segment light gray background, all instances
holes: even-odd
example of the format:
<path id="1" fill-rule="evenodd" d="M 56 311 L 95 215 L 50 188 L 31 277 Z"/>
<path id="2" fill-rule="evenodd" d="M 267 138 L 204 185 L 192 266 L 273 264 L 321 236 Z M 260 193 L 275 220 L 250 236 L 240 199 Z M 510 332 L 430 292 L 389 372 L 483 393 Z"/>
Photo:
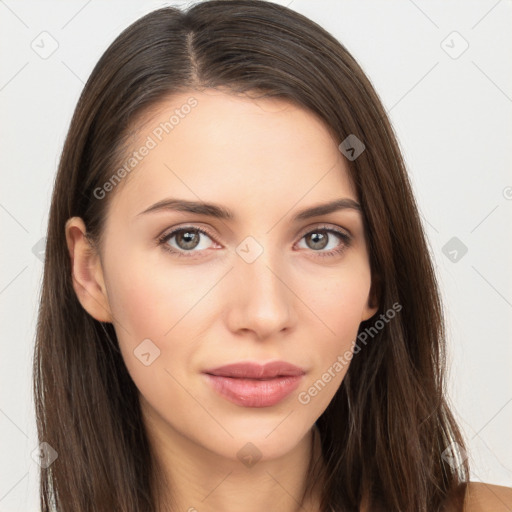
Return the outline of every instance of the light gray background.
<path id="1" fill-rule="evenodd" d="M 376 88 L 392 120 L 407 163 L 436 264 L 448 318 L 450 399 L 469 444 L 473 480 L 512 486 L 512 356 L 511 339 L 512 288 L 511 283 L 512 183 L 510 142 L 512 134 L 511 1 L 416 1 L 284 0 L 279 2 L 307 15 L 335 35 L 358 60 Z M 38 511 L 38 467 L 30 455 L 37 445 L 31 388 L 31 365 L 42 264 L 32 250 L 45 234 L 53 182 L 67 129 L 82 87 L 103 51 L 126 26 L 147 12 L 172 2 L 146 1 L 30 1 L 0 0 L 0 56 L 1 168 L 0 208 L 1 236 L 0 305 L 2 328 L 0 367 L 1 382 L 0 421 L 0 511 Z M 448 243 L 454 236 L 467 247 L 467 254 L 455 253 Z M 31 47 L 39 45 L 39 52 L 51 50 L 51 37 L 59 44 L 55 52 L 44 59 Z M 469 47 L 460 56 L 466 40 Z"/>

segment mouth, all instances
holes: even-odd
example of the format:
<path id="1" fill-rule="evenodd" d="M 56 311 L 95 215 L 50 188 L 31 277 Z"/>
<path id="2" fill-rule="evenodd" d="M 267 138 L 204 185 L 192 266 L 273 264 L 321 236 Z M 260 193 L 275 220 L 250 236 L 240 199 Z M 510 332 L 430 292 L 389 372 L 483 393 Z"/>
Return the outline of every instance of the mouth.
<path id="1" fill-rule="evenodd" d="M 279 403 L 292 393 L 299 385 L 306 372 L 299 367 L 283 361 L 277 361 L 263 365 L 254 362 L 238 363 L 223 366 L 205 371 L 204 374 L 210 386 L 222 397 L 237 405 L 245 407 L 270 407 Z"/>

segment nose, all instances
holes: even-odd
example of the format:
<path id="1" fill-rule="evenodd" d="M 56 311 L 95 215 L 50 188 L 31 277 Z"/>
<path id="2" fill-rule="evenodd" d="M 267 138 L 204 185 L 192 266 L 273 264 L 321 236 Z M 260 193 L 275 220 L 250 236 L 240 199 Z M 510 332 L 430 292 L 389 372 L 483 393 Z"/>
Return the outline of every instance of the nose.
<path id="1" fill-rule="evenodd" d="M 293 329 L 297 321 L 296 304 L 297 299 L 293 292 L 292 287 L 288 282 L 290 273 L 285 271 L 281 258 L 272 254 L 265 249 L 262 254 L 254 261 L 250 263 L 237 256 L 227 292 L 230 296 L 227 317 L 228 326 L 232 333 L 251 333 L 259 340 L 267 339 L 278 336 L 285 331 Z"/>

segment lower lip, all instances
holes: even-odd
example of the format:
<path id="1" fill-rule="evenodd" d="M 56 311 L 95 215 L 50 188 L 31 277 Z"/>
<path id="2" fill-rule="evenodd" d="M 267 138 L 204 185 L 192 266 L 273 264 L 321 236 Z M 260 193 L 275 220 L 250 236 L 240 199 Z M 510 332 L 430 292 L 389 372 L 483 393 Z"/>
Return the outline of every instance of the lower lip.
<path id="1" fill-rule="evenodd" d="M 237 405 L 248 407 L 267 407 L 275 405 L 281 401 L 298 387 L 303 375 L 276 377 L 271 379 L 265 380 L 248 379 L 225 377 L 208 374 L 205 374 L 211 386 L 221 395 L 228 400 Z"/>

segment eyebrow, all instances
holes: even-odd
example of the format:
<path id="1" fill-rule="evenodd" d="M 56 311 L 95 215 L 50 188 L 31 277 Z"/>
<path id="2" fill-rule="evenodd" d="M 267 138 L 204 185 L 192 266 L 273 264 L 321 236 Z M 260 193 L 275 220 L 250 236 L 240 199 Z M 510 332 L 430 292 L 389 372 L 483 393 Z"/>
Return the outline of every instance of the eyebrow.
<path id="1" fill-rule="evenodd" d="M 171 198 L 167 198 L 152 205 L 138 214 L 137 216 L 153 212 L 166 211 L 168 210 L 185 212 L 217 218 L 223 220 L 235 220 L 236 216 L 232 211 L 218 204 Z M 351 209 L 360 212 L 362 211 L 360 204 L 352 199 L 348 198 L 341 198 L 336 200 L 304 209 L 298 212 L 293 219 L 295 221 L 300 221 L 346 209 Z"/>

